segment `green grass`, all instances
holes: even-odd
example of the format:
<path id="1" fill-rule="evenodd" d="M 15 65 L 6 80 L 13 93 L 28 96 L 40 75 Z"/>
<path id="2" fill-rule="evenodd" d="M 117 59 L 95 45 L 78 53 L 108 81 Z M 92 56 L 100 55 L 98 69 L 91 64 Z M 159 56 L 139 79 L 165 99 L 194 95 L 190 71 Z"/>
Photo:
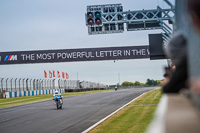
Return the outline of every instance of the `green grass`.
<path id="1" fill-rule="evenodd" d="M 21 105 L 29 103 L 37 102 L 41 101 L 50 100 L 53 98 L 53 94 L 48 94 L 50 95 L 44 95 L 30 96 L 18 97 L 14 98 L 0 99 L 0 108 L 10 107 L 12 106 Z M 107 90 L 93 90 L 95 91 L 90 91 L 78 92 L 62 93 L 62 96 L 65 97 L 79 95 L 94 93 L 106 91 L 109 91 Z"/>
<path id="2" fill-rule="evenodd" d="M 145 131 L 152 119 L 156 108 L 159 101 L 161 97 L 161 91 L 157 89 L 147 93 L 141 97 L 134 101 L 129 105 L 124 108 L 115 114 L 99 125 L 90 131 L 89 133 L 144 133 Z"/>

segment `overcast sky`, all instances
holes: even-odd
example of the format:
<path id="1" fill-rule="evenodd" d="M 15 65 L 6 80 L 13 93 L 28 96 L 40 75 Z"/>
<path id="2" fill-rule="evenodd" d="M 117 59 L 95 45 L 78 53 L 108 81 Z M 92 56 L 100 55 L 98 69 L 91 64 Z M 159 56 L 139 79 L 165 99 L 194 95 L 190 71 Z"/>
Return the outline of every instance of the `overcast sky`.
<path id="1" fill-rule="evenodd" d="M 124 33 L 93 35 L 88 35 L 88 31 L 85 22 L 86 7 L 89 5 L 114 4 L 122 3 L 124 11 L 132 10 L 151 9 L 155 9 L 158 5 L 165 9 L 169 7 L 161 0 L 74 0 L 72 1 L 66 0 L 0 0 L 0 52 L 13 51 L 39 50 L 84 48 L 128 46 L 148 45 L 148 34 L 157 33 L 161 33 L 161 30 L 137 31 L 124 31 Z M 84 80 L 98 82 L 106 84 L 116 84 L 118 81 L 118 73 L 120 73 L 120 84 L 124 81 L 136 81 L 145 82 L 147 78 L 158 80 L 162 79 L 164 71 L 163 67 L 168 64 L 166 60 L 162 60 L 150 61 L 150 59 L 137 59 L 133 60 L 120 60 L 115 62 L 113 61 L 101 61 L 79 62 L 72 62 L 35 64 L 15 65 L 0 65 L 0 77 L 9 78 L 44 78 L 44 71 L 52 70 L 69 73 L 69 79 L 73 80 L 77 79 L 77 72 L 78 74 L 78 80 Z"/>

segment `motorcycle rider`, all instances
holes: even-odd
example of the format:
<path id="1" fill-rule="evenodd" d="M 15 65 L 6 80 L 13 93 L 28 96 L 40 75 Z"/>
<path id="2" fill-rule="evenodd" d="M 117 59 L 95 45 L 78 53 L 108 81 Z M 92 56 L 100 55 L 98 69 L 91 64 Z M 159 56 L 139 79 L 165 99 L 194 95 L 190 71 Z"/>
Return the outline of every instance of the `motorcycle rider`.
<path id="1" fill-rule="evenodd" d="M 53 98 L 53 99 L 55 102 L 56 105 L 55 97 L 58 96 L 62 99 L 60 99 L 61 105 L 63 102 L 63 98 L 62 100 L 63 97 L 60 92 L 56 90 L 54 93 Z"/>
<path id="2" fill-rule="evenodd" d="M 116 84 L 115 89 L 116 92 L 118 88 Z"/>

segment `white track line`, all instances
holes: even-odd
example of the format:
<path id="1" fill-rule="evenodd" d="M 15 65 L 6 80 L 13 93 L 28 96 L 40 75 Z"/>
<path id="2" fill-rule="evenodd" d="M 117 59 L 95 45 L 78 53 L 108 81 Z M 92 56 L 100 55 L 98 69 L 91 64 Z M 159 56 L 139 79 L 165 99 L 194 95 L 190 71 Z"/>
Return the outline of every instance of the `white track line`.
<path id="1" fill-rule="evenodd" d="M 132 100 L 118 109 L 109 115 L 99 121 L 84 131 L 81 133 L 87 133 L 88 132 L 101 123 L 113 115 L 126 106 L 131 103 L 135 100 L 140 97 L 146 93 L 148 92 L 146 92 L 137 97 Z"/>

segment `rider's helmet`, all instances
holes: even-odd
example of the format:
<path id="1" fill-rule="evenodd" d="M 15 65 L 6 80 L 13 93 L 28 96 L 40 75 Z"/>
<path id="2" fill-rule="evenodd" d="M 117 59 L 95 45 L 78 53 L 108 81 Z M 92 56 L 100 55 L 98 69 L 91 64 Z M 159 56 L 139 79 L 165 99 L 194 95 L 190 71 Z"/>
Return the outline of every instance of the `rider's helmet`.
<path id="1" fill-rule="evenodd" d="M 56 89 L 55 94 L 59 94 L 59 93 Z"/>

